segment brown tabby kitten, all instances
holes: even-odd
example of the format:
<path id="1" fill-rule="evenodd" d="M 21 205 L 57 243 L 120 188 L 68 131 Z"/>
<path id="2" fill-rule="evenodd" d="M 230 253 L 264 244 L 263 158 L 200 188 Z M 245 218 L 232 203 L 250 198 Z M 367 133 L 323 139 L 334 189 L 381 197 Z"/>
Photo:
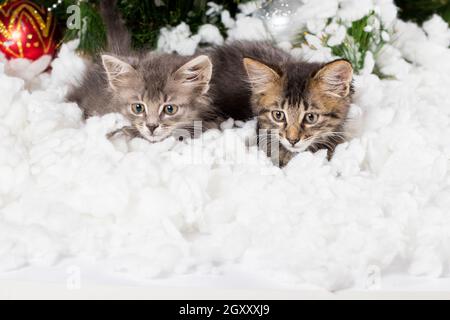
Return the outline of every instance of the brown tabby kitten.
<path id="1" fill-rule="evenodd" d="M 252 104 L 258 115 L 258 130 L 268 130 L 269 134 L 274 133 L 274 129 L 279 132 L 280 151 L 279 156 L 280 165 L 285 166 L 295 154 L 306 150 L 315 152 L 320 149 L 328 149 L 328 156 L 331 157 L 337 144 L 344 142 L 344 125 L 351 101 L 351 94 L 352 68 L 349 62 L 342 60 L 334 61 L 321 67 L 306 78 L 300 86 L 290 86 L 293 79 L 286 75 L 281 75 L 266 65 L 251 59 L 245 59 L 244 63 L 249 75 L 253 88 Z"/>
<path id="2" fill-rule="evenodd" d="M 267 130 L 268 135 L 259 135 L 259 144 L 267 146 L 267 154 L 274 159 L 276 154 L 271 149 L 270 140 L 277 139 L 279 143 L 279 165 L 284 166 L 298 153 L 306 150 L 314 152 L 326 148 L 330 159 L 336 146 L 344 141 L 345 137 L 344 126 L 348 113 L 353 91 L 352 84 L 353 70 L 351 64 L 345 60 L 338 60 L 325 64 L 308 63 L 296 60 L 288 54 L 266 43 L 244 42 L 229 45 L 237 51 L 244 57 L 243 64 L 248 76 L 248 80 L 251 86 L 251 95 L 250 102 L 253 113 L 257 116 L 258 130 Z"/>
<path id="3" fill-rule="evenodd" d="M 150 52 L 139 53 L 131 51 L 131 40 L 130 35 L 119 15 L 116 6 L 115 0 L 101 0 L 101 10 L 108 32 L 109 53 L 102 55 L 91 62 L 82 82 L 68 94 L 67 100 L 78 103 L 86 118 L 115 112 L 120 113 L 129 120 L 131 126 L 122 130 L 126 133 L 133 136 L 140 136 L 151 142 L 158 142 L 172 135 L 178 135 L 185 136 L 184 131 L 191 135 L 194 131 L 194 121 L 202 121 L 203 130 L 217 126 L 217 116 L 213 108 L 208 94 L 212 72 L 212 64 L 208 56 L 204 55 L 185 57 L 169 54 L 161 54 Z"/>

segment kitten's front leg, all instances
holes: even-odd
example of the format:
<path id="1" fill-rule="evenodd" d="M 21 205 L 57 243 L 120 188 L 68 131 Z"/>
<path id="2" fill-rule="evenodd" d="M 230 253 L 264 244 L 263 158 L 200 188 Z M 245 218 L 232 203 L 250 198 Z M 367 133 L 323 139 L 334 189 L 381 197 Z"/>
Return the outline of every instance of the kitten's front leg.
<path id="1" fill-rule="evenodd" d="M 280 167 L 281 168 L 285 167 L 294 156 L 298 154 L 299 153 L 293 153 L 288 150 L 282 145 L 278 143 L 276 144 L 277 148 L 277 150 L 272 150 L 273 145 L 272 145 L 271 141 L 263 140 L 267 143 L 261 144 L 260 143 L 261 138 L 262 137 L 258 136 L 258 145 L 266 154 L 272 161 L 273 164 Z"/>
<path id="2" fill-rule="evenodd" d="M 136 137 L 138 134 L 136 129 L 132 127 L 123 127 L 112 132 L 108 133 L 107 138 L 110 139 L 119 134 L 122 134 L 132 138 Z"/>
<path id="3" fill-rule="evenodd" d="M 279 164 L 280 168 L 282 168 L 286 166 L 298 153 L 295 153 L 291 152 L 284 147 L 285 146 L 280 146 L 279 151 Z"/>

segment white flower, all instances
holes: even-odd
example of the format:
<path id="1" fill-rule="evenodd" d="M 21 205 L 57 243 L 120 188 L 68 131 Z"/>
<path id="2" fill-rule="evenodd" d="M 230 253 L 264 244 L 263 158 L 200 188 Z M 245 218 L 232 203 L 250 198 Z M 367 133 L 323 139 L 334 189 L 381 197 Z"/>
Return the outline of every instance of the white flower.
<path id="1" fill-rule="evenodd" d="M 221 13 L 223 10 L 223 6 L 221 5 L 219 5 L 213 2 L 208 2 L 207 5 L 210 8 L 206 11 L 206 15 L 209 16 L 215 16 L 221 14 Z"/>
<path id="2" fill-rule="evenodd" d="M 364 64 L 362 69 L 360 73 L 363 74 L 370 74 L 373 72 L 375 65 L 375 61 L 372 52 L 368 51 L 365 56 L 364 60 Z"/>
<path id="3" fill-rule="evenodd" d="M 372 16 L 369 20 L 370 25 L 374 28 L 372 29 L 379 30 L 381 27 L 381 22 L 379 18 L 375 16 Z"/>
<path id="4" fill-rule="evenodd" d="M 340 25 L 334 21 L 332 22 L 326 26 L 325 31 L 326 33 L 330 35 L 334 35 L 337 31 L 339 29 Z"/>
<path id="5" fill-rule="evenodd" d="M 309 46 L 313 48 L 314 49 L 319 49 L 323 47 L 322 42 L 317 36 L 310 34 L 306 34 L 305 38 Z"/>
<path id="6" fill-rule="evenodd" d="M 305 44 L 304 44 L 299 48 L 295 48 L 290 52 L 293 56 L 297 57 L 309 62 L 317 62 L 321 63 L 326 62 L 332 60 L 333 56 L 330 48 L 327 47 L 313 48 Z"/>
<path id="7" fill-rule="evenodd" d="M 324 30 L 326 26 L 326 20 L 324 19 L 313 19 L 309 21 L 308 21 L 306 25 L 309 32 L 314 34 L 318 34 Z"/>
<path id="8" fill-rule="evenodd" d="M 331 47 L 336 46 L 342 43 L 344 40 L 347 34 L 347 30 L 344 26 L 340 25 L 342 26 L 338 26 L 335 32 L 330 35 L 332 36 L 328 39 L 327 44 L 327 45 Z"/>
<path id="9" fill-rule="evenodd" d="M 373 10 L 376 15 L 380 15 L 381 11 L 381 8 L 377 5 L 376 4 L 373 8 Z"/>
<path id="10" fill-rule="evenodd" d="M 221 14 L 221 20 L 224 26 L 228 29 L 230 29 L 234 27 L 236 23 L 234 19 L 232 18 L 230 12 L 227 10 L 223 10 Z"/>

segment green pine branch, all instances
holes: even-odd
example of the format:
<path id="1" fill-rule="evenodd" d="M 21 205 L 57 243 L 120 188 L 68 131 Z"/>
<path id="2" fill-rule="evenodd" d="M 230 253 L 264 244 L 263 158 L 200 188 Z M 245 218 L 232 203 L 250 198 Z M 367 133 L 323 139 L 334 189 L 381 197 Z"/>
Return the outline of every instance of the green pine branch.
<path id="1" fill-rule="evenodd" d="M 120 11 L 126 22 L 129 29 L 132 34 L 133 44 L 136 48 L 155 48 L 161 27 L 172 26 L 176 26 L 182 22 L 186 22 L 194 33 L 197 31 L 200 26 L 206 23 L 211 23 L 215 25 L 225 34 L 225 28 L 222 24 L 219 17 L 207 17 L 206 13 L 208 9 L 207 3 L 211 0 L 118 0 L 118 6 Z M 82 1 L 72 0 L 65 0 L 53 11 L 56 17 L 59 25 L 64 34 L 63 39 L 66 41 L 78 38 L 80 39 L 79 51 L 89 54 L 94 54 L 104 48 L 106 43 L 106 34 L 104 25 L 98 11 L 98 0 L 86 0 Z M 67 29 L 66 26 L 68 15 L 66 11 L 68 7 L 78 3 L 80 4 L 82 26 L 81 30 L 75 29 Z M 224 9 L 228 9 L 233 16 L 237 13 L 239 3 L 247 2 L 252 0 L 216 0 L 215 3 L 222 5 Z M 46 7 L 50 7 L 58 1 L 56 0 L 38 0 L 39 3 Z"/>
<path id="2" fill-rule="evenodd" d="M 133 36 L 133 42 L 136 48 L 148 47 L 155 48 L 158 37 L 160 28 L 168 26 L 175 26 L 185 21 L 190 27 L 192 32 L 196 32 L 200 26 L 206 23 L 211 23 L 217 26 L 224 34 L 225 30 L 218 17 L 213 17 L 209 18 L 205 15 L 208 9 L 207 3 L 211 0 L 143 0 L 139 1 L 123 0 L 119 0 L 119 6 L 130 30 Z M 236 14 L 238 10 L 237 6 L 239 3 L 251 1 L 249 0 L 216 0 L 214 2 L 222 6 L 230 11 L 232 15 Z"/>
<path id="3" fill-rule="evenodd" d="M 450 0 L 395 0 L 396 5 L 399 7 L 399 13 L 401 18 L 405 20 L 410 20 L 414 21 L 418 23 L 422 23 L 434 14 L 440 15 L 446 21 L 450 24 Z"/>
<path id="4" fill-rule="evenodd" d="M 370 20 L 373 18 L 378 18 L 374 12 L 372 12 L 359 20 L 353 22 L 350 28 L 347 29 L 347 34 L 345 40 L 341 44 L 331 48 L 334 55 L 344 58 L 350 61 L 357 72 L 363 69 L 367 52 L 372 52 L 376 56 L 379 52 L 385 43 L 385 42 L 381 36 L 381 32 L 385 31 L 383 26 L 381 25 L 379 30 L 374 30 L 370 32 L 365 31 L 366 27 L 370 25 Z"/>
<path id="5" fill-rule="evenodd" d="M 81 15 L 81 29 L 73 28 L 67 28 L 64 35 L 64 41 L 68 41 L 76 39 L 79 39 L 80 43 L 78 48 L 79 52 L 86 54 L 93 54 L 105 48 L 107 43 L 105 26 L 99 12 L 97 3 L 80 2 L 79 6 Z"/>
<path id="6" fill-rule="evenodd" d="M 189 25 L 192 31 L 196 32 L 199 27 L 205 23 L 211 23 L 215 25 L 225 34 L 225 28 L 220 21 L 220 17 L 206 17 L 207 4 L 208 0 L 118 0 L 120 10 L 127 23 L 128 27 L 132 33 L 133 43 L 136 48 L 155 48 L 160 28 L 167 26 L 174 26 L 184 21 Z M 102 21 L 98 13 L 98 0 L 64 0 L 53 12 L 58 21 L 59 29 L 65 41 L 73 39 L 80 38 L 79 50 L 86 53 L 94 53 L 105 47 L 106 42 L 105 29 Z M 421 23 L 434 14 L 439 14 L 450 24 L 450 0 L 395 0 L 400 12 L 400 16 L 404 19 L 412 20 Z M 349 38 L 353 38 L 358 46 L 358 51 L 353 50 L 354 43 L 350 40 L 343 46 L 332 49 L 337 53 L 344 56 L 360 62 L 360 55 L 366 51 L 367 45 L 371 41 L 366 33 L 360 33 L 361 29 L 358 25 L 354 25 L 349 30 Z M 66 11 L 69 6 L 80 3 L 82 26 L 82 30 L 72 30 L 65 28 L 68 15 Z M 246 2 L 252 0 L 212 0 L 230 11 L 233 17 L 237 12 L 239 3 Z M 46 7 L 50 7 L 57 3 L 57 0 L 34 0 Z M 4 3 L 8 0 L 0 0 L 0 4 Z"/>

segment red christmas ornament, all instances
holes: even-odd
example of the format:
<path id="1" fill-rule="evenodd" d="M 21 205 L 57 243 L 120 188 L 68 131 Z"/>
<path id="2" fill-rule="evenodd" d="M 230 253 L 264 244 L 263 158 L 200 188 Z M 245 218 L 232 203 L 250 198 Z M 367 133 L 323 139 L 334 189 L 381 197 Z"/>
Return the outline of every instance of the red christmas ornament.
<path id="1" fill-rule="evenodd" d="M 56 22 L 52 14 L 47 9 L 28 0 L 10 0 L 0 6 L 0 51 L 3 52 L 8 59 L 19 58 L 26 58 L 31 60 L 35 60 L 46 54 L 54 56 L 56 50 L 57 44 L 55 40 L 55 34 Z"/>

